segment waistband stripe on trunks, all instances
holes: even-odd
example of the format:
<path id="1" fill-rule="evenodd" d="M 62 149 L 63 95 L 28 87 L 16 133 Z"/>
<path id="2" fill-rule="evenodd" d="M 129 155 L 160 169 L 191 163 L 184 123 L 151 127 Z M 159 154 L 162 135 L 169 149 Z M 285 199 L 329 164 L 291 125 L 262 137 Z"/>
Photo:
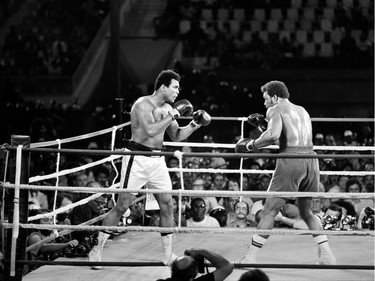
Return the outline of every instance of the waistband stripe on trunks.
<path id="1" fill-rule="evenodd" d="M 280 153 L 312 153 L 314 152 L 313 147 L 307 146 L 309 147 L 287 147 L 281 150 L 280 149 Z"/>
<path id="2" fill-rule="evenodd" d="M 148 147 L 136 142 L 127 140 L 126 142 L 125 140 L 125 148 L 129 149 L 131 151 L 141 151 L 156 152 L 160 152 L 164 150 L 160 148 L 154 148 Z M 149 157 L 157 158 L 161 157 L 161 155 L 146 155 Z"/>

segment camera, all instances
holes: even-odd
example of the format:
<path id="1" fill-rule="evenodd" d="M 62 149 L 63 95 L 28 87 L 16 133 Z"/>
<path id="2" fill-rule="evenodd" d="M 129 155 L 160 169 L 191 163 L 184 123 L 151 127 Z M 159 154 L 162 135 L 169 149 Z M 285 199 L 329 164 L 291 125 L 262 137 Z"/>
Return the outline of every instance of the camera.
<path id="1" fill-rule="evenodd" d="M 366 207 L 364 211 L 367 217 L 374 216 L 375 213 L 373 208 L 369 207 Z"/>
<path id="2" fill-rule="evenodd" d="M 203 256 L 199 256 L 196 258 L 194 258 L 197 264 L 198 268 L 198 272 L 201 273 L 205 273 L 205 269 L 204 258 Z"/>
<path id="3" fill-rule="evenodd" d="M 356 222 L 356 217 L 354 217 L 349 215 L 347 216 L 346 217 L 342 219 L 342 230 L 353 230 L 354 226 L 355 228 Z"/>
<path id="4" fill-rule="evenodd" d="M 322 222 L 323 230 L 336 230 L 340 229 L 340 221 L 338 217 L 336 216 L 327 215 L 322 218 Z"/>
<path id="5" fill-rule="evenodd" d="M 64 212 L 62 213 L 60 213 L 56 215 L 56 220 L 59 222 L 64 222 L 68 217 L 68 213 Z"/>
<path id="6" fill-rule="evenodd" d="M 362 228 L 372 230 L 374 230 L 374 209 L 373 209 L 370 207 L 366 207 L 365 211 L 364 209 L 365 215 L 362 221 Z"/>
<path id="7" fill-rule="evenodd" d="M 87 236 L 85 237 L 82 242 L 77 245 L 76 247 L 70 248 L 65 249 L 65 256 L 68 257 L 87 257 L 92 248 L 98 243 L 97 238 L 97 234 L 93 234 L 89 236 Z"/>

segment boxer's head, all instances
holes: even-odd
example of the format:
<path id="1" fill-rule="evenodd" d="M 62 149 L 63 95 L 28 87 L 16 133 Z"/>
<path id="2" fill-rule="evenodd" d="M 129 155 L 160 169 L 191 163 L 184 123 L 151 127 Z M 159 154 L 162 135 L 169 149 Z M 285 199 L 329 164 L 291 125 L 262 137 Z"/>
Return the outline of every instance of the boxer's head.
<path id="1" fill-rule="evenodd" d="M 179 82 L 180 80 L 180 75 L 175 72 L 171 70 L 163 70 L 158 76 L 155 82 L 154 89 L 156 92 L 163 84 L 165 87 L 169 87 L 173 79 Z"/>

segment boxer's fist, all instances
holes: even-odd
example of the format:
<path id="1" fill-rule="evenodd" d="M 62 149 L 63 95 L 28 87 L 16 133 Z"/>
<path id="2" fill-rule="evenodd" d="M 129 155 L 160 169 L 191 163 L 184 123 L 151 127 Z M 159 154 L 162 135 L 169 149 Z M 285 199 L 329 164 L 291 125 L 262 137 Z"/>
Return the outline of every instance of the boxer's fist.
<path id="1" fill-rule="evenodd" d="M 254 145 L 254 141 L 253 139 L 245 138 L 241 138 L 237 143 L 235 147 L 235 152 L 238 153 L 244 153 L 249 152 L 256 149 L 256 148 Z"/>
<path id="2" fill-rule="evenodd" d="M 191 103 L 188 100 L 184 99 L 182 100 L 180 100 L 174 103 L 172 111 L 169 111 L 169 115 L 171 115 L 173 120 L 179 117 L 180 116 L 191 116 L 193 111 L 193 107 Z"/>
<path id="3" fill-rule="evenodd" d="M 192 118 L 193 116 L 193 121 L 197 124 L 202 126 L 206 126 L 210 124 L 211 121 L 211 117 L 206 111 L 202 110 L 198 110 L 194 112 L 193 111 Z"/>
<path id="4" fill-rule="evenodd" d="M 188 100 L 184 99 L 182 100 L 180 100 L 175 103 L 174 103 L 173 107 L 179 112 L 180 116 L 191 116 L 193 112 L 193 107 L 191 103 Z"/>
<path id="5" fill-rule="evenodd" d="M 264 115 L 257 113 L 253 113 L 255 114 L 251 114 L 247 119 L 247 122 L 255 127 L 261 132 L 263 132 L 267 130 L 267 127 L 268 123 L 264 116 Z"/>

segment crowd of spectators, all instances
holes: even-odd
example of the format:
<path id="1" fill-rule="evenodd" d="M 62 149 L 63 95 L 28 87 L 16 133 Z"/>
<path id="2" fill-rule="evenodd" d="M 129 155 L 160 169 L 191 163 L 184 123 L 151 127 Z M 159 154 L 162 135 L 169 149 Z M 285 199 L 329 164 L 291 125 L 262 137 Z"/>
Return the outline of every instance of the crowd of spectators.
<path id="1" fill-rule="evenodd" d="M 371 66 L 372 62 L 374 46 L 373 37 L 373 8 L 369 1 L 367 7 L 354 0 L 351 6 L 347 6 L 341 1 L 337 1 L 332 10 L 334 14 L 328 30 L 324 30 L 324 39 L 316 41 L 313 36 L 313 32 L 320 29 L 324 9 L 328 6 L 325 1 L 227 1 L 223 0 L 213 1 L 203 1 L 181 0 L 179 1 L 169 1 L 163 15 L 157 19 L 155 26 L 159 37 L 176 38 L 177 35 L 183 42 L 183 50 L 185 58 L 199 57 L 205 59 L 205 64 L 212 67 L 252 68 L 276 68 L 316 66 L 343 67 L 352 67 Z M 302 22 L 304 20 L 302 15 L 304 7 L 314 9 L 314 15 L 309 21 L 306 40 L 299 40 L 297 31 L 307 29 Z M 282 16 L 279 23 L 280 27 L 273 30 L 267 31 L 267 21 L 273 8 L 280 9 Z M 282 26 L 283 19 L 289 19 L 285 12 L 290 8 L 296 8 L 298 14 L 296 19 L 293 19 L 295 27 L 291 32 Z M 259 21 L 260 26 L 256 31 L 251 24 L 251 20 L 258 20 L 254 14 L 257 9 L 261 10 L 265 17 Z M 333 43 L 328 47 L 332 49 L 325 54 L 321 53 L 322 43 Z M 241 18 L 235 18 L 234 14 L 236 10 L 241 8 L 244 12 Z M 304 53 L 305 43 L 313 43 L 311 51 Z M 225 10 L 225 15 L 222 20 L 218 14 L 221 8 Z M 339 39 L 332 39 L 334 29 L 339 35 Z M 266 31 L 265 38 L 260 35 L 261 31 Z M 231 21 L 236 23 L 235 27 L 231 25 Z M 203 13 L 208 10 L 209 16 Z"/>
<path id="2" fill-rule="evenodd" d="M 9 75 L 72 75 L 82 58 L 108 12 L 109 6 L 108 1 L 104 0 L 68 1 L 54 1 L 45 0 L 41 1 L 28 1 L 27 11 L 24 15 L 20 24 L 11 26 L 9 32 L 6 34 L 2 51 L 0 67 L 2 73 Z"/>

